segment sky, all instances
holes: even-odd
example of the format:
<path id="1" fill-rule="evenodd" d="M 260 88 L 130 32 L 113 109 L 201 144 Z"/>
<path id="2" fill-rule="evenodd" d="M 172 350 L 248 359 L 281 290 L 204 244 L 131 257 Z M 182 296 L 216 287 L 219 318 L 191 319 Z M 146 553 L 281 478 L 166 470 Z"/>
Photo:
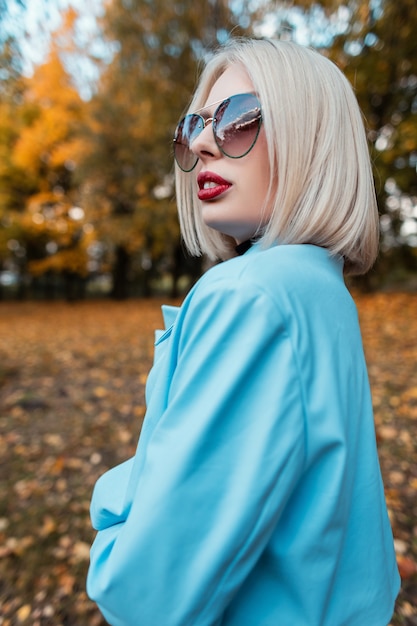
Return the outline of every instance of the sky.
<path id="1" fill-rule="evenodd" d="M 49 34 L 58 27 L 63 13 L 70 6 L 74 6 L 81 15 L 79 24 L 80 32 L 94 32 L 95 18 L 102 10 L 103 0 L 26 0 L 27 7 L 23 15 L 23 20 L 26 30 L 30 36 L 29 40 L 22 45 L 29 67 L 42 61 L 48 46 Z M 291 14 L 291 21 L 295 29 L 293 36 L 297 42 L 306 45 L 311 44 L 314 32 L 318 38 L 323 37 L 323 21 L 319 10 L 313 20 L 313 31 L 306 23 L 301 11 L 287 6 L 283 3 L 279 10 L 271 11 L 262 27 L 260 34 L 266 36 L 275 34 L 279 21 L 286 17 L 285 13 Z M 327 28 L 332 27 L 340 31 L 341 23 L 346 20 L 346 7 L 341 7 L 334 17 L 334 24 L 327 24 Z M 16 0 L 10 0 L 11 10 Z M 325 43 L 318 40 L 317 45 Z"/>
<path id="2" fill-rule="evenodd" d="M 77 24 L 78 37 L 87 41 L 96 30 L 96 19 L 102 10 L 102 0 L 29 0 L 25 11 L 17 19 L 18 24 L 24 28 L 26 35 L 21 41 L 21 48 L 24 58 L 24 74 L 31 75 L 34 65 L 42 63 L 48 51 L 51 34 L 60 26 L 63 15 L 68 8 L 72 6 L 81 14 Z M 71 60 L 68 69 L 73 75 L 82 96 L 88 98 L 91 93 L 89 85 L 96 77 L 97 71 L 93 64 L 84 60 L 82 69 L 75 67 L 71 67 Z"/>
<path id="3" fill-rule="evenodd" d="M 88 37 L 96 29 L 96 17 L 103 11 L 103 0 L 26 0 L 26 8 L 23 12 L 16 7 L 16 0 L 8 0 L 8 9 L 11 14 L 15 13 L 16 29 L 21 29 L 22 22 L 27 35 L 21 42 L 21 47 L 25 60 L 24 72 L 30 75 L 34 65 L 41 63 L 44 59 L 47 52 L 51 33 L 58 28 L 63 14 L 70 6 L 74 6 L 81 16 L 78 22 L 78 35 Z M 304 45 L 310 44 L 323 45 L 323 37 L 322 16 L 318 14 L 313 20 L 313 29 L 307 25 L 301 11 L 290 7 L 285 8 L 285 2 L 279 10 L 273 10 L 267 17 L 258 34 L 266 36 L 275 34 L 280 19 L 286 18 L 286 13 L 291 14 L 291 21 L 295 29 L 292 34 L 295 40 Z M 335 16 L 336 28 L 340 30 L 340 18 L 346 19 L 342 8 Z M 98 50 L 98 54 L 105 54 L 104 50 Z M 98 37 L 96 46 L 101 46 Z M 314 37 L 318 40 L 313 42 Z M 262 0 L 258 0 L 262 4 Z"/>
<path id="4" fill-rule="evenodd" d="M 57 29 L 60 23 L 62 15 L 68 7 L 74 6 L 81 15 L 78 25 L 80 35 L 94 33 L 96 18 L 103 10 L 103 0 L 26 0 L 26 8 L 23 12 L 16 8 L 16 0 L 9 0 L 8 9 L 10 13 L 14 12 L 17 17 L 16 21 L 19 27 L 23 20 L 24 27 L 29 36 L 23 41 L 21 46 L 25 56 L 27 65 L 25 71 L 29 73 L 33 65 L 42 62 L 47 51 L 50 33 Z M 319 9 L 310 16 L 310 20 L 306 21 L 301 10 L 283 3 L 279 10 L 275 9 L 268 14 L 259 34 L 266 36 L 274 35 L 277 31 L 277 26 L 282 19 L 289 19 L 294 28 L 292 35 L 295 40 L 303 45 L 326 45 L 330 35 L 343 30 L 349 18 L 349 11 L 345 6 L 341 6 L 323 30 L 323 12 Z"/>

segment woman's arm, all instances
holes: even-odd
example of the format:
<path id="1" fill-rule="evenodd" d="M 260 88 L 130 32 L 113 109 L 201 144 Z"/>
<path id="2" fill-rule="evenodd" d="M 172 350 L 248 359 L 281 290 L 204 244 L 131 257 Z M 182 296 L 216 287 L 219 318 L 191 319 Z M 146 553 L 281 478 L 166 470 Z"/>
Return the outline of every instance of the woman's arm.
<path id="1" fill-rule="evenodd" d="M 181 312 L 170 340 L 179 357 L 170 384 L 168 406 L 150 435 L 140 474 L 135 478 L 132 500 L 126 508 L 126 519 L 99 532 L 92 550 L 88 586 L 89 595 L 96 600 L 109 623 L 115 626 L 210 626 L 216 623 L 259 558 L 302 472 L 304 460 L 304 418 L 297 364 L 282 316 L 276 304 L 257 287 L 221 280 L 203 282 Z M 92 503 L 96 510 L 106 509 L 101 500 L 114 497 L 101 491 Z"/>

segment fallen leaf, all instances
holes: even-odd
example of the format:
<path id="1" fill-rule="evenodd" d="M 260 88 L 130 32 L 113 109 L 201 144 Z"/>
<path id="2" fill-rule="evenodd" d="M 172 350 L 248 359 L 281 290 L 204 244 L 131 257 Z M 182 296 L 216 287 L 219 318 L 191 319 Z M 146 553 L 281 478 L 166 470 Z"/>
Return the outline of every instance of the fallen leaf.
<path id="1" fill-rule="evenodd" d="M 400 575 L 403 580 L 409 579 L 417 574 L 417 563 L 410 558 L 403 555 L 397 555 L 397 562 Z"/>

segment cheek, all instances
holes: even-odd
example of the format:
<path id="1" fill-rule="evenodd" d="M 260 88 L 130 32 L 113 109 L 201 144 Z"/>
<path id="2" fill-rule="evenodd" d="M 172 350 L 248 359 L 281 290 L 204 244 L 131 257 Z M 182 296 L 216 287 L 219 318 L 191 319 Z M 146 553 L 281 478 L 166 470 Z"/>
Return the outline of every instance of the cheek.
<path id="1" fill-rule="evenodd" d="M 255 145 L 253 149 L 254 155 L 259 166 L 263 170 L 264 174 L 269 176 L 270 167 L 267 142 L 264 127 L 262 127 Z"/>
<path id="2" fill-rule="evenodd" d="M 252 170 L 252 174 L 247 181 L 247 192 L 250 199 L 250 205 L 254 213 L 253 218 L 265 225 L 269 220 L 272 211 L 275 185 L 273 183 L 271 193 L 269 190 L 271 175 L 271 169 L 268 155 L 266 139 L 263 133 L 259 138 L 255 148 L 257 148 L 253 155 L 254 159 L 254 165 Z"/>
<path id="3" fill-rule="evenodd" d="M 256 146 L 258 149 L 254 155 L 253 154 L 256 165 L 254 169 L 254 190 L 257 194 L 259 203 L 263 204 L 267 199 L 271 175 L 270 177 L 271 169 L 268 156 L 266 140 L 263 134 L 259 138 L 259 142 Z"/>

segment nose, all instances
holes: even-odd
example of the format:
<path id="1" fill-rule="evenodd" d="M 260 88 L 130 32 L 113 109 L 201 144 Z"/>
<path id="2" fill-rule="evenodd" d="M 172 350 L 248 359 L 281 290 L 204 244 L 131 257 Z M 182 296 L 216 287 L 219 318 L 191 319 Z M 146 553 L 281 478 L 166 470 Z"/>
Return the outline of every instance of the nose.
<path id="1" fill-rule="evenodd" d="M 209 124 L 211 123 L 212 125 L 214 118 L 215 117 L 211 117 L 211 118 L 204 119 L 203 117 L 203 124 L 204 128 Z"/>
<path id="2" fill-rule="evenodd" d="M 212 126 L 214 119 L 212 116 L 211 118 L 203 119 L 204 128 L 201 132 L 191 144 L 191 150 L 199 159 L 216 158 L 221 154 L 214 137 L 213 126 Z"/>

